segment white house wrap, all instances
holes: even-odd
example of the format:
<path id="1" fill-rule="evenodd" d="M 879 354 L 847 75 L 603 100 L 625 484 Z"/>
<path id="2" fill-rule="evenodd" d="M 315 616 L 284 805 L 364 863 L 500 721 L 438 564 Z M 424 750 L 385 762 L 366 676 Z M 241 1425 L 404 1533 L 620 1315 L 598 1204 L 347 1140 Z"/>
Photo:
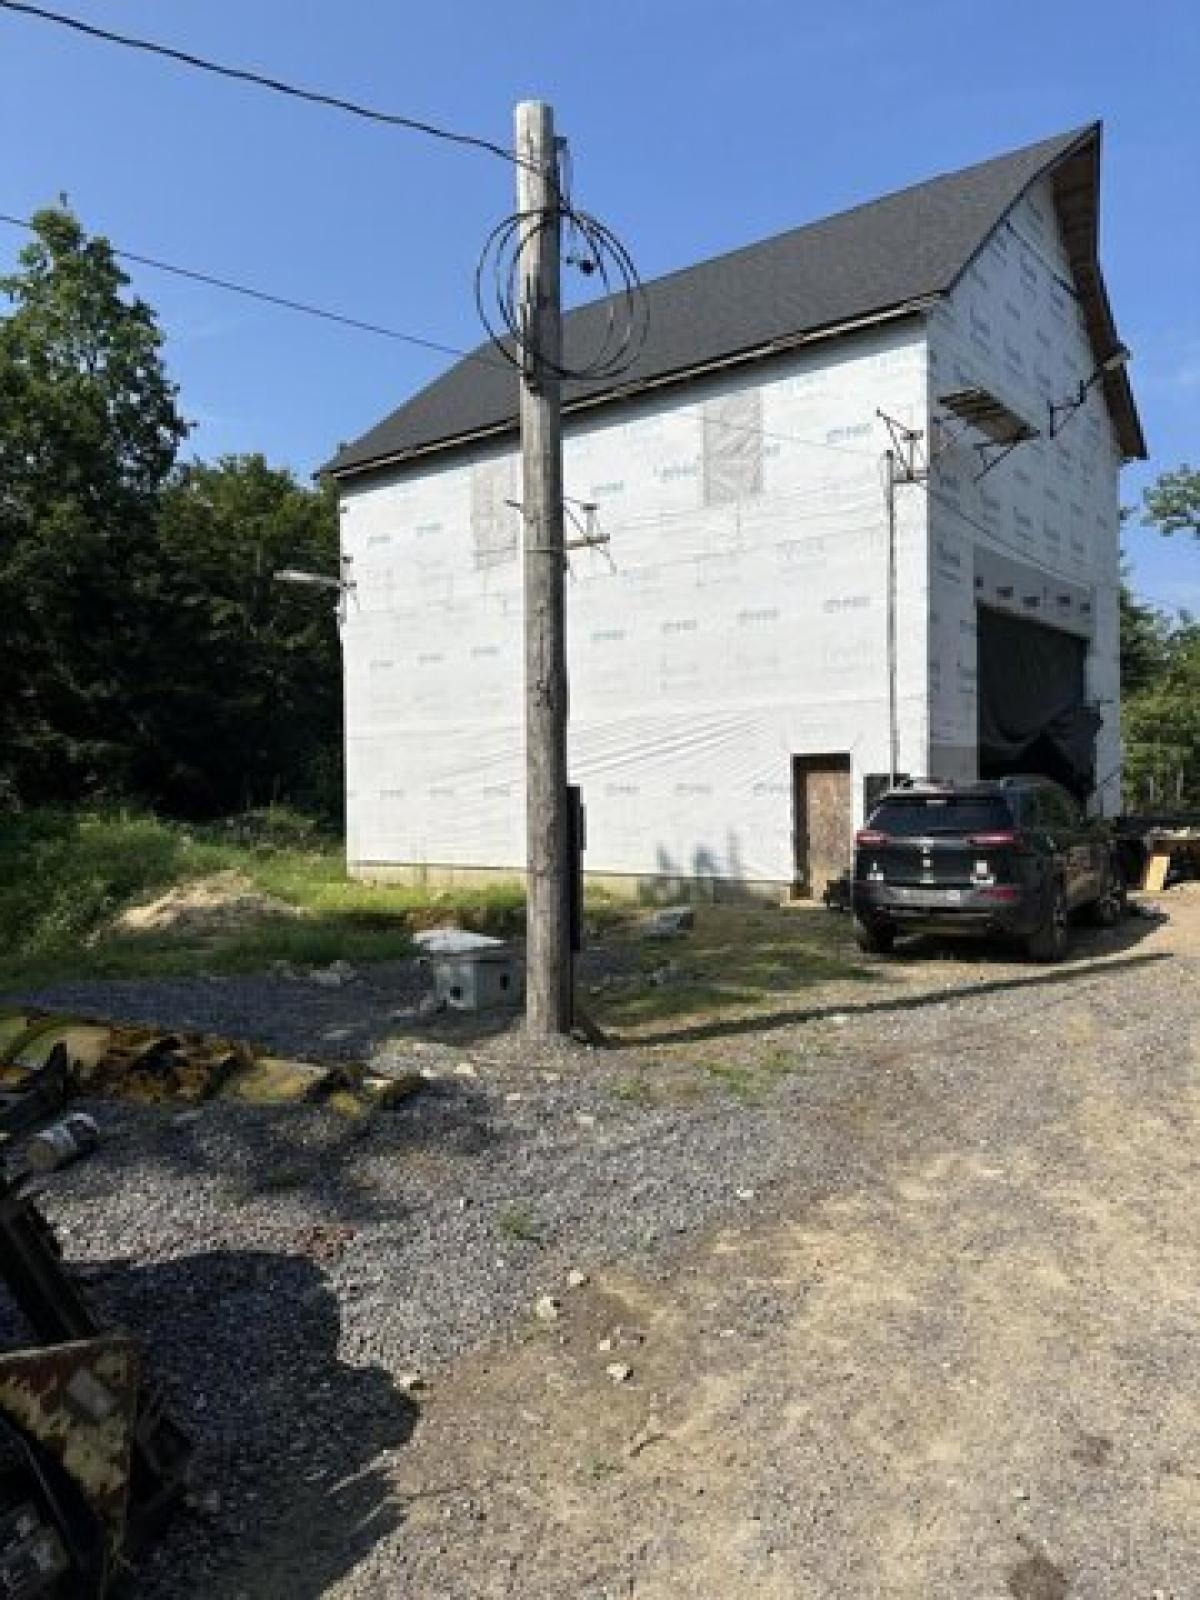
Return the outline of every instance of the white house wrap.
<path id="1" fill-rule="evenodd" d="M 900 770 L 973 777 L 979 760 L 978 625 L 996 612 L 1076 636 L 1085 672 L 1079 692 L 1102 718 L 1095 761 L 1099 806 L 1114 807 L 1119 753 L 1117 697 L 1118 472 L 1122 459 L 1145 451 L 1125 373 L 1109 373 L 1050 438 L 1050 406 L 1073 398 L 1117 342 L 1095 259 L 1096 128 L 962 172 L 651 285 L 648 351 L 620 395 L 568 390 L 564 454 L 569 537 L 602 536 L 604 542 L 572 552 L 567 586 L 571 777 L 585 794 L 589 871 L 644 880 L 821 887 L 821 872 L 837 862 L 816 843 L 832 796 L 835 835 L 862 814 L 865 778 L 888 773 L 887 536 L 881 459 L 892 440 L 879 412 L 923 434 L 914 459 L 929 477 L 897 488 L 897 675 Z M 353 582 L 344 624 L 348 851 L 351 869 L 522 869 L 524 854 L 520 470 L 513 381 L 484 364 L 465 362 L 330 463 L 342 489 L 343 547 Z M 981 439 L 940 404 L 944 394 L 981 388 L 1038 431 L 982 477 Z"/>

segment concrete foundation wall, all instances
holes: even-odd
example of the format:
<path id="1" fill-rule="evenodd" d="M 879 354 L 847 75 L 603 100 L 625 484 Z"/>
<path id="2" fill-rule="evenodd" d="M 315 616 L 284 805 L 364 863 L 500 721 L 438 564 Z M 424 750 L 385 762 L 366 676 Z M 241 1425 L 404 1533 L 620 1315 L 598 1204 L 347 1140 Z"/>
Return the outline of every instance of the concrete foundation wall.
<path id="1" fill-rule="evenodd" d="M 735 880 L 709 877 L 617 874 L 600 872 L 584 872 L 585 889 L 633 904 L 666 905 L 682 902 L 702 904 L 781 904 L 792 899 L 792 883 L 780 881 Z M 366 867 L 351 865 L 351 874 L 367 882 L 394 884 L 423 889 L 482 888 L 524 883 L 524 874 L 505 868 L 456 867 L 441 865 L 390 865 Z"/>

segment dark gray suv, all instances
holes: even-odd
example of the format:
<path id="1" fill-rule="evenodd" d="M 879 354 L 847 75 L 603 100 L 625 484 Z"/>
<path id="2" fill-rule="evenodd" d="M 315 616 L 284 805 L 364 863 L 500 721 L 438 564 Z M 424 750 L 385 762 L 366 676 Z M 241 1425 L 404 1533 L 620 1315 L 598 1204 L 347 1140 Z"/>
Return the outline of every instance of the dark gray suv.
<path id="1" fill-rule="evenodd" d="M 897 935 L 906 932 L 970 933 L 1016 938 L 1034 960 L 1055 961 L 1067 954 L 1071 916 L 1084 912 L 1103 925 L 1113 925 L 1124 912 L 1124 884 L 1107 824 L 1085 817 L 1074 798 L 1056 783 L 1037 776 L 1018 776 L 969 784 L 913 783 L 886 792 L 856 836 L 852 892 L 856 937 L 861 948 L 878 953 L 890 952 Z"/>

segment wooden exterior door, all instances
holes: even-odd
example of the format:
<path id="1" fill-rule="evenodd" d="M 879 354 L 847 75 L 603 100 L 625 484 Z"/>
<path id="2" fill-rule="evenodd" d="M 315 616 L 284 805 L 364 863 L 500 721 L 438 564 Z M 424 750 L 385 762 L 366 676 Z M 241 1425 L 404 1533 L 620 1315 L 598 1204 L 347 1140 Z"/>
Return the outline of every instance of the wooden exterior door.
<path id="1" fill-rule="evenodd" d="M 822 895 L 829 880 L 839 877 L 851 864 L 853 845 L 853 816 L 850 757 L 846 755 L 793 757 L 794 857 L 794 891 L 798 897 L 815 898 Z"/>

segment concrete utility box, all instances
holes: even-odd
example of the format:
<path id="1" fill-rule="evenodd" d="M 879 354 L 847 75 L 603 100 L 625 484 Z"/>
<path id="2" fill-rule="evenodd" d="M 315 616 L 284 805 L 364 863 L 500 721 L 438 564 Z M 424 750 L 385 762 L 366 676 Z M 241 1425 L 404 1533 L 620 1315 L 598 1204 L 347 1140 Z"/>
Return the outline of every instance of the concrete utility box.
<path id="1" fill-rule="evenodd" d="M 417 934 L 414 941 L 423 951 L 422 961 L 431 971 L 434 983 L 434 996 L 440 1007 L 464 1011 L 475 1011 L 517 1005 L 522 995 L 521 968 L 516 956 L 498 939 L 458 929 L 439 929 Z"/>
<path id="2" fill-rule="evenodd" d="M 516 959 L 506 951 L 475 951 L 456 956 L 436 958 L 432 964 L 436 997 L 439 1003 L 451 1009 L 474 1011 L 517 1005 L 521 995 L 520 971 Z"/>

